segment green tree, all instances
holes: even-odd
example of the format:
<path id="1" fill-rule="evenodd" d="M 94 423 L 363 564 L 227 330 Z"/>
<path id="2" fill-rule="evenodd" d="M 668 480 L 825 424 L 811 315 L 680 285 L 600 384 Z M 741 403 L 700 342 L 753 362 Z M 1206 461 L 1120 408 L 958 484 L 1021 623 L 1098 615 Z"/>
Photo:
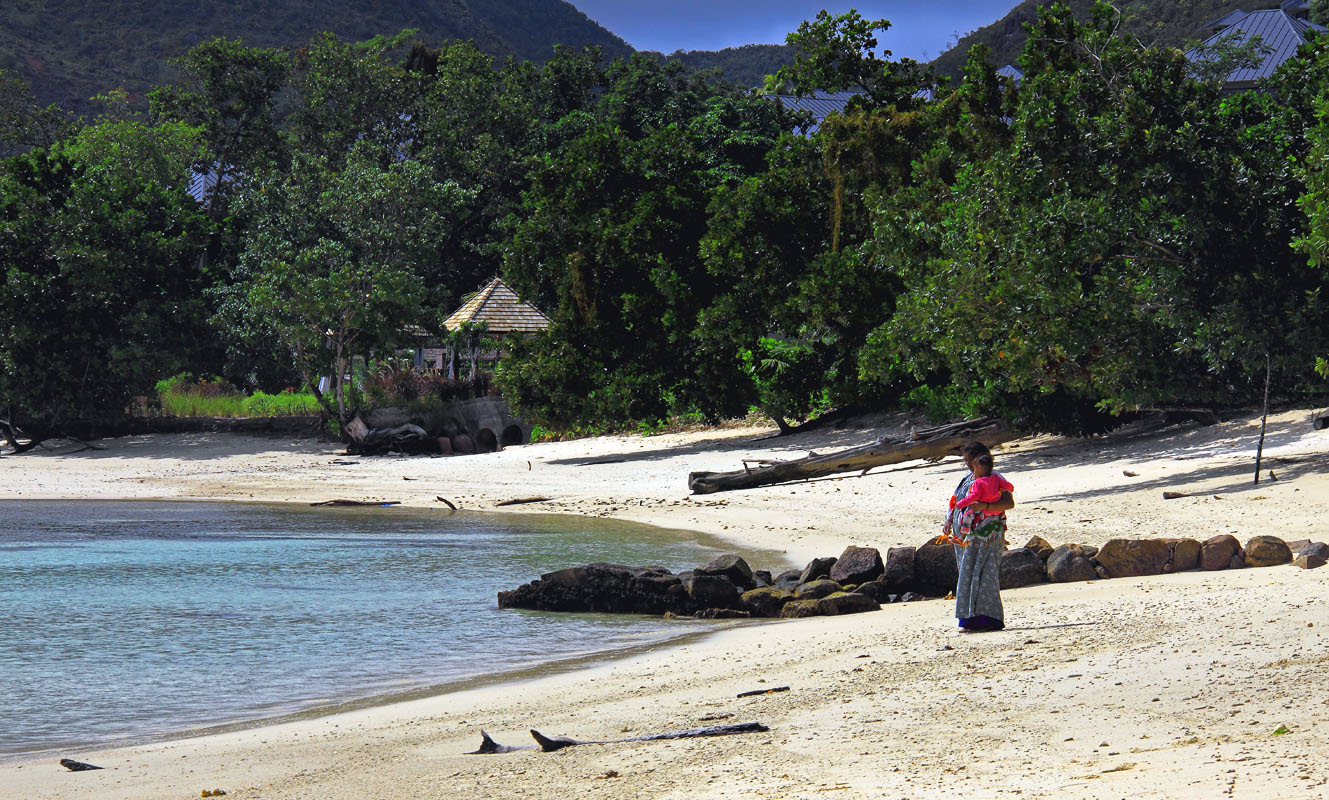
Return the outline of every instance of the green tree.
<path id="1" fill-rule="evenodd" d="M 128 183 L 150 181 L 164 187 L 182 186 L 186 183 L 193 167 L 207 159 L 207 148 L 201 127 L 174 120 L 164 120 L 151 125 L 129 107 L 127 94 L 122 90 L 114 90 L 98 98 L 107 103 L 107 110 L 94 122 L 79 129 L 68 141 L 68 153 L 81 162 L 109 170 Z"/>
<path id="2" fill-rule="evenodd" d="M 156 380 L 196 366 L 196 345 L 207 315 L 202 297 L 206 278 L 191 267 L 206 238 L 207 222 L 188 195 L 151 182 L 130 182 L 118 171 L 84 166 L 58 146 L 10 158 L 0 170 L 0 401 L 9 419 L 37 437 L 66 430 L 75 422 L 103 423 L 124 416 L 131 396 L 148 393 Z"/>
<path id="3" fill-rule="evenodd" d="M 357 142 L 369 142 L 386 158 L 400 157 L 409 147 L 418 110 L 415 102 L 420 93 L 419 77 L 391 59 L 416 32 L 408 30 L 391 37 L 376 37 L 365 42 L 347 43 L 330 33 L 321 34 L 294 54 L 290 81 L 291 107 L 286 130 L 293 149 L 323 157 L 336 166 L 343 162 Z"/>
<path id="4" fill-rule="evenodd" d="M 236 40 L 218 38 L 194 46 L 173 64 L 183 75 L 181 82 L 160 87 L 149 94 L 150 111 L 161 121 L 174 120 L 201 129 L 209 150 L 210 161 L 198 164 L 198 168 L 215 170 L 219 177 L 210 193 L 210 213 L 215 220 L 224 217 L 228 200 L 237 187 L 233 177 L 249 173 L 269 162 L 284 162 L 284 149 L 278 128 L 277 110 L 279 94 L 285 88 L 291 64 L 285 53 L 273 48 L 251 48 Z"/>
<path id="5" fill-rule="evenodd" d="M 789 123 L 777 104 L 685 74 L 677 64 L 663 66 L 643 57 L 609 65 L 605 87 L 593 109 L 571 113 L 551 123 L 557 144 L 537 160 L 506 264 L 506 275 L 523 296 L 550 310 L 554 325 L 550 335 L 523 347 L 497 375 L 506 395 L 534 417 L 563 426 L 658 420 L 677 410 L 697 410 L 709 415 L 742 414 L 751 395 L 731 388 L 741 368 L 735 347 L 716 353 L 694 334 L 699 315 L 719 289 L 700 257 L 700 242 L 708 226 L 707 206 L 716 190 L 763 169 L 764 157 Z"/>
<path id="6" fill-rule="evenodd" d="M 354 146 L 343 169 L 335 170 L 325 156 L 297 153 L 288 171 L 272 170 L 246 180 L 239 210 L 253 219 L 236 272 L 236 282 L 225 291 L 224 319 L 250 337 L 272 331 L 289 353 L 294 368 L 333 416 L 344 425 L 350 418 L 344 376 L 353 357 L 393 346 L 410 326 L 420 323 L 425 289 L 420 275 L 426 266 L 444 257 L 441 246 L 454 222 L 453 214 L 467 202 L 467 193 L 453 184 L 440 183 L 418 162 L 400 161 L 384 166 L 382 156 L 368 142 Z M 333 375 L 333 399 L 318 393 L 319 378 Z"/>
<path id="7" fill-rule="evenodd" d="M 796 50 L 793 63 L 782 68 L 768 80 L 768 90 L 780 86 L 792 87 L 797 94 L 810 94 L 815 91 L 836 92 L 854 92 L 849 108 L 879 107 L 891 105 L 905 110 L 922 102 L 921 90 L 935 87 L 935 79 L 927 68 L 910 59 L 891 60 L 891 51 L 880 50 L 876 33 L 888 30 L 891 23 L 885 19 L 869 21 L 854 10 L 838 15 L 821 10 L 814 20 L 801 23 L 799 28 L 785 39 Z"/>
<path id="8" fill-rule="evenodd" d="M 35 147 L 49 148 L 77 127 L 77 123 L 68 113 L 54 104 L 44 107 L 39 106 L 28 83 L 19 75 L 8 69 L 0 68 L 0 157 L 11 155 Z"/>
<path id="9" fill-rule="evenodd" d="M 993 405 L 1041 427 L 1089 430 L 1112 422 L 1100 414 L 1171 402 L 1228 402 L 1251 393 L 1266 352 L 1292 369 L 1309 341 L 1321 337 L 1307 322 L 1317 318 L 1314 287 L 1286 255 L 1295 220 L 1287 215 L 1290 152 L 1280 150 L 1269 98 L 1253 95 L 1223 103 L 1217 86 L 1188 78 L 1189 65 L 1178 51 L 1145 48 L 1119 33 L 1114 12 L 1100 3 L 1091 22 L 1077 23 L 1062 3 L 1042 10 L 1022 61 L 1027 77 L 1020 90 L 1009 144 L 984 161 L 961 165 L 929 227 L 883 225 L 881 234 L 908 288 L 896 316 L 872 343 L 893 342 L 877 355 L 879 364 L 892 364 L 892 352 L 919 376 L 946 374 Z"/>
<path id="10" fill-rule="evenodd" d="M 1310 20 L 1321 25 L 1329 25 L 1329 0 L 1310 0 Z"/>

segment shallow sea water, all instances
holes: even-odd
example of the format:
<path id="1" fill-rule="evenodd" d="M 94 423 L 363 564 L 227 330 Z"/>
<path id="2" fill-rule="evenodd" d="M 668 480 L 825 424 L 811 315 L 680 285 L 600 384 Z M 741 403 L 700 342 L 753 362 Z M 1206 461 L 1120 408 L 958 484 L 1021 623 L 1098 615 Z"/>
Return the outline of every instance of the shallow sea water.
<path id="1" fill-rule="evenodd" d="M 711 629 L 707 623 L 626 616 L 539 613 L 497 609 L 496 594 L 553 570 L 593 561 L 663 565 L 676 571 L 702 564 L 726 548 L 698 534 L 611 521 L 550 515 L 500 515 L 396 508 L 334 508 L 220 503 L 0 501 L 0 758 L 10 760 L 66 748 L 110 745 L 177 735 L 207 726 L 269 719 L 375 697 L 422 691 L 556 661 L 642 646 Z M 775 554 L 758 554 L 754 567 L 775 566 Z"/>

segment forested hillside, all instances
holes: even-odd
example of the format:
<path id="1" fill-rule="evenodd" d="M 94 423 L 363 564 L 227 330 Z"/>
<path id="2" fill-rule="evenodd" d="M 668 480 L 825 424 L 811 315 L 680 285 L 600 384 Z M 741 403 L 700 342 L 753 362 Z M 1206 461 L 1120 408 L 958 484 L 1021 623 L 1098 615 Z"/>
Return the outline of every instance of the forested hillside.
<path id="1" fill-rule="evenodd" d="M 1137 36 L 1146 44 L 1177 46 L 1202 37 L 1199 33 L 1200 26 L 1239 8 L 1249 11 L 1280 6 L 1277 0 L 1126 0 L 1115 4 L 1122 13 L 1121 29 Z M 1026 25 L 1036 20 L 1038 6 L 1047 4 L 1047 0 L 1024 0 L 1003 18 L 961 38 L 955 46 L 931 62 L 940 74 L 956 78 L 963 68 L 968 50 L 972 45 L 982 43 L 990 49 L 992 62 L 997 66 L 1016 63 L 1027 39 Z M 1069 4 L 1078 19 L 1088 19 L 1094 5 L 1094 0 L 1070 0 Z"/>
<path id="2" fill-rule="evenodd" d="M 471 40 L 485 53 L 541 62 L 552 55 L 554 43 L 602 46 L 609 57 L 631 53 L 631 47 L 562 0 L 235 0 L 149 0 L 133 3 L 107 3 L 102 0 L 7 0 L 0 4 L 0 67 L 14 70 L 28 80 L 42 104 L 55 103 L 83 114 L 93 108 L 88 98 L 116 87 L 138 95 L 173 76 L 168 61 L 184 54 L 193 44 L 218 37 L 237 38 L 252 46 L 297 47 L 318 33 L 331 32 L 353 42 L 416 27 L 423 42 L 434 47 L 452 40 Z"/>
<path id="3" fill-rule="evenodd" d="M 718 69 L 726 79 L 745 87 L 759 87 L 763 85 L 765 77 L 774 73 L 793 60 L 793 48 L 787 45 L 753 44 L 716 51 L 677 51 L 660 57 L 667 60 L 677 60 L 694 70 Z"/>

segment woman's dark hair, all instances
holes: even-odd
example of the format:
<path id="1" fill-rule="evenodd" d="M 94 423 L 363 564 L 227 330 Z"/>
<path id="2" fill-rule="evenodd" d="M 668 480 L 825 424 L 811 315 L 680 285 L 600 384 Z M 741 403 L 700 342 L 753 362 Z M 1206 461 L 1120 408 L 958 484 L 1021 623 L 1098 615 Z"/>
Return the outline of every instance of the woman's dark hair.
<path id="1" fill-rule="evenodd" d="M 964 446 L 961 451 L 962 455 L 967 459 L 971 459 L 985 455 L 990 456 L 990 449 L 980 441 L 974 441 Z"/>

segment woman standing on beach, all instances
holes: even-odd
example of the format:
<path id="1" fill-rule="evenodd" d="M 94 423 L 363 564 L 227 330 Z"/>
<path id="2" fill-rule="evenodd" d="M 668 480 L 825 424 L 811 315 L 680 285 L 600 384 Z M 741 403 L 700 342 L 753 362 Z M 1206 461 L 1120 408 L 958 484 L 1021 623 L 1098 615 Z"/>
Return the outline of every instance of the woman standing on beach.
<path id="1" fill-rule="evenodd" d="M 954 548 L 959 574 L 956 589 L 956 614 L 961 632 L 978 632 L 1004 629 L 1004 616 L 1000 595 L 1000 562 L 1005 545 L 1006 519 L 1004 512 L 1014 507 L 1014 501 L 1010 491 L 1002 491 L 996 502 L 975 502 L 965 507 L 955 506 L 968 495 L 972 484 L 978 477 L 978 459 L 983 456 L 992 457 L 989 448 L 980 442 L 971 442 L 960 451 L 965 464 L 970 471 L 957 486 L 943 528 L 945 534 L 962 540 L 963 544 L 955 544 Z"/>

